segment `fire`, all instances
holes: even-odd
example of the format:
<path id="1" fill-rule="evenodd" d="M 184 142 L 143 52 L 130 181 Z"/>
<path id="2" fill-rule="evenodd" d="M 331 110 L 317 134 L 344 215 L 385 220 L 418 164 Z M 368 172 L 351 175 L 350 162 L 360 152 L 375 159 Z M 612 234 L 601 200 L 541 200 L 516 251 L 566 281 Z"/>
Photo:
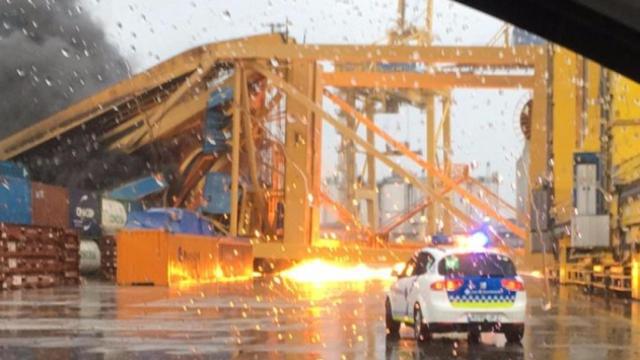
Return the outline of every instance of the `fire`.
<path id="1" fill-rule="evenodd" d="M 298 282 L 307 283 L 332 282 L 355 282 L 375 280 L 389 280 L 392 278 L 391 273 L 392 267 L 376 268 L 370 267 L 362 263 L 354 265 L 338 264 L 319 259 L 305 261 L 291 268 L 284 271 L 280 274 L 283 278 Z"/>
<path id="2" fill-rule="evenodd" d="M 531 272 L 530 275 L 535 278 L 543 278 L 543 276 L 541 272 L 537 270 L 535 270 Z"/>

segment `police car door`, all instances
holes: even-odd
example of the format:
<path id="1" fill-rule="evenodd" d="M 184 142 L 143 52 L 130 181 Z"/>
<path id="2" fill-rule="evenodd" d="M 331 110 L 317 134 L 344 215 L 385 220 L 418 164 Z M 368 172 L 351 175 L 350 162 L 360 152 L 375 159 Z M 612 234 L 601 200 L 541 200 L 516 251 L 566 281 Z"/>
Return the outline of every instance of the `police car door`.
<path id="1" fill-rule="evenodd" d="M 412 281 L 408 286 L 406 299 L 407 307 L 407 316 L 413 316 L 413 306 L 417 301 L 419 293 L 427 290 L 427 281 L 423 279 L 434 262 L 434 257 L 428 252 L 424 251 L 419 253 L 416 259 L 416 265 L 413 272 Z"/>
<path id="2" fill-rule="evenodd" d="M 391 300 L 392 302 L 393 317 L 403 317 L 407 315 L 407 296 L 408 286 L 413 280 L 413 274 L 416 263 L 416 258 L 412 257 L 405 265 L 403 271 L 399 274 L 398 279 L 392 287 L 391 291 L 393 295 Z"/>

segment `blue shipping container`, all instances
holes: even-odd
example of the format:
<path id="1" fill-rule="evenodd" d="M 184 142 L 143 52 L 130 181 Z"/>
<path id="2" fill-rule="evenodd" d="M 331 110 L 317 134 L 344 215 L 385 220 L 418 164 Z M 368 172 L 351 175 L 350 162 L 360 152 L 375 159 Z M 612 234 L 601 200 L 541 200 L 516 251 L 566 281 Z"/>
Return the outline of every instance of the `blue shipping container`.
<path id="1" fill-rule="evenodd" d="M 130 182 L 110 191 L 105 195 L 109 198 L 122 201 L 138 201 L 146 197 L 163 191 L 168 185 L 162 176 L 148 176 L 143 178 Z"/>
<path id="2" fill-rule="evenodd" d="M 23 166 L 19 164 L 13 162 L 7 161 L 0 161 L 0 176 L 7 176 L 11 177 L 24 179 L 28 179 L 28 173 L 27 169 Z"/>
<path id="3" fill-rule="evenodd" d="M 69 194 L 70 227 L 76 230 L 81 237 L 88 238 L 96 238 L 101 236 L 101 208 L 102 206 L 100 196 L 94 192 L 76 189 L 70 189 Z"/>
<path id="4" fill-rule="evenodd" d="M 231 123 L 231 118 L 216 110 L 209 109 L 204 122 L 203 134 L 204 133 L 203 151 L 206 153 L 222 153 L 229 150 L 229 146 L 227 143 L 227 137 L 224 130 Z"/>
<path id="5" fill-rule="evenodd" d="M 187 210 L 176 208 L 155 208 L 140 212 L 136 211 L 129 214 L 125 227 L 131 229 L 159 229 L 174 233 L 181 233 L 190 234 L 211 236 L 215 235 L 212 225 L 206 220 L 202 218 L 197 214 Z"/>
<path id="6" fill-rule="evenodd" d="M 212 93 L 208 102 L 206 115 L 203 124 L 203 136 L 204 134 L 203 151 L 206 153 L 223 153 L 229 150 L 229 146 L 227 143 L 227 137 L 224 131 L 231 123 L 231 117 L 224 114 L 219 106 L 229 102 L 233 99 L 233 90 L 230 88 L 222 88 Z"/>
<path id="7" fill-rule="evenodd" d="M 231 178 L 228 174 L 222 173 L 210 173 L 206 175 L 204 191 L 203 192 L 205 205 L 201 209 L 202 212 L 215 215 L 227 214 L 230 213 L 230 202 L 231 200 L 230 195 Z"/>
<path id="8" fill-rule="evenodd" d="M 12 177 L 8 176 L 0 176 L 0 222 L 16 224 L 23 224 L 27 225 L 32 223 L 31 187 L 31 183 L 27 180 L 23 178 Z"/>

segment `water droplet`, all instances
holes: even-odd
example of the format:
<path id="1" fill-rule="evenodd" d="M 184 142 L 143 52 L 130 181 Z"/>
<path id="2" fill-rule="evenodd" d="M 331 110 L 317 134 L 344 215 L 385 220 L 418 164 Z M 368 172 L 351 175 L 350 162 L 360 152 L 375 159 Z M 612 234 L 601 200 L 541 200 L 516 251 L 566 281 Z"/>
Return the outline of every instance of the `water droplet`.
<path id="1" fill-rule="evenodd" d="M 62 47 L 60 51 L 61 53 L 64 57 L 69 58 L 70 56 L 69 51 L 67 49 L 63 48 Z"/>
<path id="2" fill-rule="evenodd" d="M 231 21 L 231 14 L 228 10 L 224 10 L 222 14 L 224 19 L 227 21 Z"/>
<path id="3" fill-rule="evenodd" d="M 23 77 L 24 77 L 26 73 L 25 72 L 23 69 L 18 68 L 17 70 L 16 68 L 16 71 L 18 75 L 18 76 Z"/>

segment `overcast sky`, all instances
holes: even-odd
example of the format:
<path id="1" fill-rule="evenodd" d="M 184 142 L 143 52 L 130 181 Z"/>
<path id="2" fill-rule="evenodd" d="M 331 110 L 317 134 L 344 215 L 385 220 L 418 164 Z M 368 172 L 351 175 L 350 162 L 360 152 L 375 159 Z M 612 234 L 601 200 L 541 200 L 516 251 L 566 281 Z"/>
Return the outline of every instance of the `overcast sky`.
<path id="1" fill-rule="evenodd" d="M 320 1 L 304 0 L 245 0 L 223 1 L 189 0 L 84 0 L 86 7 L 104 27 L 108 37 L 128 60 L 135 73 L 185 50 L 201 44 L 261 33 L 269 31 L 269 24 L 289 21 L 289 31 L 299 42 L 316 43 L 383 43 L 388 30 L 395 20 L 396 1 L 390 0 L 357 1 L 341 0 Z M 500 172 L 505 181 L 500 193 L 508 200 L 514 202 L 515 163 L 522 147 L 522 139 L 517 122 L 520 108 L 529 96 L 527 91 L 456 90 L 454 94 L 454 106 L 452 110 L 453 160 L 458 163 L 477 163 L 479 167 L 475 174 L 484 174 L 487 162 L 491 163 L 491 169 Z M 484 45 L 502 25 L 501 21 L 447 0 L 436 0 L 434 21 L 435 43 L 446 45 Z M 414 149 L 422 151 L 424 144 L 424 115 L 420 109 L 404 107 L 397 116 L 379 115 L 375 121 L 402 141 L 409 141 Z M 336 137 L 327 131 L 323 163 L 327 175 L 334 169 L 337 159 L 335 153 Z M 425 1 L 407 0 L 407 19 L 423 24 Z M 380 173 L 387 174 L 385 166 L 379 165 Z"/>

